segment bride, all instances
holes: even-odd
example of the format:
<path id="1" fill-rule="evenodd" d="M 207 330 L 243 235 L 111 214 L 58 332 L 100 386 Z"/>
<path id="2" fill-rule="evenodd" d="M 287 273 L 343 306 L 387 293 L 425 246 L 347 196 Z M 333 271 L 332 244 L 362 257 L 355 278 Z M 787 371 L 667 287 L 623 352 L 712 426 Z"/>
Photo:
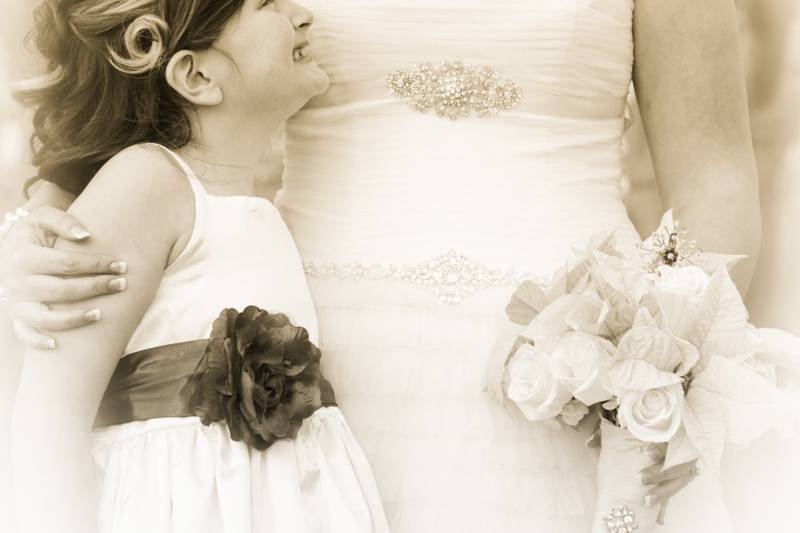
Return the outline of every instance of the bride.
<path id="1" fill-rule="evenodd" d="M 276 200 L 300 249 L 318 312 L 322 350 L 342 408 L 375 471 L 390 523 L 396 533 L 504 531 L 588 532 L 595 491 L 596 455 L 584 446 L 587 435 L 571 431 L 556 432 L 519 420 L 490 399 L 484 390 L 488 353 L 506 338 L 504 307 L 518 279 L 548 275 L 600 228 L 618 227 L 618 237 L 631 247 L 639 240 L 621 201 L 621 141 L 625 126 L 625 99 L 634 81 L 663 199 L 706 250 L 749 255 L 734 274 L 745 291 L 758 251 L 760 227 L 757 179 L 751 145 L 734 4 L 728 0 L 588 0 L 487 2 L 479 0 L 306 0 L 316 15 L 315 59 L 331 75 L 331 87 L 287 123 L 284 186 Z M 28 274 L 60 273 L 36 264 L 45 252 L 24 236 L 43 228 L 67 234 L 73 222 L 49 208 L 34 212 L 9 241 L 19 259 L 17 268 L 5 265 L 4 286 L 22 301 L 47 301 L 53 287 L 70 300 L 104 288 L 109 277 L 57 279 Z M 731 527 L 714 478 L 702 475 L 672 499 L 663 532 L 729 531 Z M 81 323 L 80 317 L 57 317 L 34 305 L 17 306 L 21 334 L 32 344 L 48 340 L 29 326 L 57 329 Z M 678 474 L 654 489 L 654 502 L 662 502 L 689 480 Z M 35 201 L 63 205 L 67 194 L 48 185 L 38 188 Z M 97 261 L 75 256 L 71 273 L 96 270 Z"/>

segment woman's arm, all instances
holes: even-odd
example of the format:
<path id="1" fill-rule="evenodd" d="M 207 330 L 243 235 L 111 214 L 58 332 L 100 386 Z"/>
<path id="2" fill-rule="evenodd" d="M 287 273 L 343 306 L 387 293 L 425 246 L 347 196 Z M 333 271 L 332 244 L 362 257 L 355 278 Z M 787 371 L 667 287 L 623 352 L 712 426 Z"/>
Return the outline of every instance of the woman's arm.
<path id="1" fill-rule="evenodd" d="M 86 245 L 89 251 L 127 257 L 130 265 L 128 276 L 129 290 L 112 296 L 90 300 L 84 304 L 98 309 L 107 318 L 103 322 L 61 334 L 56 351 L 29 350 L 26 354 L 15 407 L 12 436 L 16 507 L 23 531 L 50 531 L 93 532 L 97 529 L 93 462 L 91 458 L 90 432 L 98 407 L 111 375 L 131 335 L 155 294 L 165 267 L 193 226 L 193 205 L 189 186 L 177 170 L 163 160 L 154 165 L 154 158 L 164 156 L 137 148 L 124 151 L 103 168 L 70 210 L 85 223 L 94 238 Z M 55 248 L 66 251 L 75 250 L 76 244 L 58 240 Z M 57 310 L 74 309 L 78 304 L 61 304 Z"/>
<path id="2" fill-rule="evenodd" d="M 645 129 L 651 149 L 656 176 L 664 205 L 673 208 L 676 216 L 705 251 L 748 255 L 747 259 L 736 265 L 731 273 L 743 293 L 747 289 L 757 260 L 761 233 L 758 179 L 751 140 L 744 69 L 740 51 L 736 10 L 733 0 L 636 0 L 634 21 L 635 59 L 634 81 Z"/>

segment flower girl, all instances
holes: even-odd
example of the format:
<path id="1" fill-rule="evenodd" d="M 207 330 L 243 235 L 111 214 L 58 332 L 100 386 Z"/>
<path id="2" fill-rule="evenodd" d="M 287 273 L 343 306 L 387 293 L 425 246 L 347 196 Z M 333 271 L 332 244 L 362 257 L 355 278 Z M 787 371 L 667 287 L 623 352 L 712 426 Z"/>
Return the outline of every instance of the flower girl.
<path id="1" fill-rule="evenodd" d="M 81 194 L 70 210 L 85 222 L 93 251 L 129 258 L 116 266 L 115 296 L 91 302 L 93 326 L 60 334 L 56 352 L 27 351 L 13 422 L 14 477 L 19 525 L 22 531 L 225 533 L 367 533 L 388 531 L 370 467 L 336 405 L 333 391 L 321 373 L 315 313 L 296 248 L 274 205 L 253 195 L 253 182 L 269 133 L 327 86 L 327 75 L 305 54 L 311 13 L 287 0 L 47 0 L 37 9 L 36 44 L 48 62 L 48 75 L 22 88 L 18 96 L 35 109 L 34 160 L 41 177 Z M 55 248 L 72 251 L 76 246 L 60 240 Z M 67 312 L 74 304 L 57 304 L 56 308 Z"/>

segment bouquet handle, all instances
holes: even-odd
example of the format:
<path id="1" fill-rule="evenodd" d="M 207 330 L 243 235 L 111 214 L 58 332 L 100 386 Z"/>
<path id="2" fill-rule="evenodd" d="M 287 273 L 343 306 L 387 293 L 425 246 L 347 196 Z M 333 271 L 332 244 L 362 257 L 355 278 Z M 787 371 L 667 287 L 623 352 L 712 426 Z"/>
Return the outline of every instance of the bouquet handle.
<path id="1" fill-rule="evenodd" d="M 645 450 L 648 444 L 636 438 L 627 430 L 602 419 L 600 429 L 602 442 L 598 468 L 598 491 L 592 525 L 591 533 L 645 533 L 654 530 L 660 507 L 645 505 L 644 500 L 649 488 L 641 483 L 639 476 L 640 471 L 656 463 Z"/>

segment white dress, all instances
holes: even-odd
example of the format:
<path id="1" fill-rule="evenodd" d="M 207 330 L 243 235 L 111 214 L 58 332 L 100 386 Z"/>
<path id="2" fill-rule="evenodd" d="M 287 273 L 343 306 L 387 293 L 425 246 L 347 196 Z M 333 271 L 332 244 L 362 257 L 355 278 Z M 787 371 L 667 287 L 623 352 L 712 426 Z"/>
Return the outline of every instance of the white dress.
<path id="1" fill-rule="evenodd" d="M 330 89 L 287 122 L 284 186 L 277 201 L 304 259 L 319 320 L 324 369 L 337 391 L 339 403 L 373 467 L 393 533 L 486 532 L 581 533 L 589 530 L 595 492 L 596 453 L 584 447 L 586 435 L 572 431 L 555 432 L 514 418 L 484 392 L 487 359 L 495 344 L 503 340 L 504 308 L 515 286 L 508 268 L 545 276 L 563 263 L 573 246 L 583 246 L 595 231 L 616 225 L 621 239 L 631 245 L 638 239 L 621 200 L 621 146 L 626 98 L 631 81 L 633 0 L 306 0 L 316 17 L 312 38 L 314 56 L 331 77 Z M 392 71 L 445 60 L 487 66 L 522 90 L 522 102 L 493 116 L 449 119 L 415 110 L 387 90 L 386 79 Z M 665 532 L 727 532 L 727 517 L 714 481 L 697 481 L 672 501 Z M 437 292 L 456 298 L 443 302 Z"/>
<path id="2" fill-rule="evenodd" d="M 231 440 L 225 424 L 202 425 L 197 417 L 153 419 L 108 427 L 93 432 L 93 453 L 97 475 L 100 532 L 112 533 L 384 533 L 388 531 L 370 467 L 337 407 L 324 407 L 305 420 L 296 439 L 279 441 L 265 451 L 251 449 L 243 443 Z M 152 303 L 127 346 L 126 355 L 154 347 L 209 337 L 212 322 L 224 308 L 244 309 L 248 304 L 288 315 L 294 324 L 307 328 L 311 341 L 317 342 L 316 317 L 296 247 L 276 208 L 264 199 L 238 196 L 223 197 L 207 194 L 186 164 L 172 154 L 186 173 L 193 191 L 196 210 L 195 226 L 189 243 L 178 259 L 168 267 Z"/>

